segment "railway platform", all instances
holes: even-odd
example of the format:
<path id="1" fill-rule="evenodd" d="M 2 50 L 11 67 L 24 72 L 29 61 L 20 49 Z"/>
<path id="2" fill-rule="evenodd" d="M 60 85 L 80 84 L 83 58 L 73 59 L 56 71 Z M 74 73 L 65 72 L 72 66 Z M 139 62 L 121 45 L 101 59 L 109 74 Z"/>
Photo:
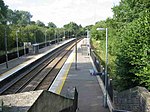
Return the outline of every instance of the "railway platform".
<path id="1" fill-rule="evenodd" d="M 22 69 L 30 64 L 35 61 L 47 54 L 52 51 L 66 43 L 72 40 L 73 39 L 68 39 L 70 40 L 64 40 L 66 41 L 59 42 L 59 45 L 58 43 L 45 47 L 41 49 L 39 49 L 39 53 L 38 54 L 34 54 L 30 53 L 32 54 L 27 54 L 18 58 L 8 61 L 8 68 L 6 68 L 6 63 L 4 63 L 0 64 L 0 81 L 1 81 L 10 76 L 21 69 Z"/>
<path id="2" fill-rule="evenodd" d="M 75 87 L 77 88 L 78 94 L 78 112 L 109 112 L 109 109 L 103 107 L 103 93 L 98 82 L 97 77 L 90 74 L 90 71 L 93 70 L 94 65 L 93 64 L 90 55 L 83 53 L 81 46 L 82 46 L 84 40 L 77 45 L 77 68 L 76 70 L 75 63 L 75 48 L 74 50 L 68 58 L 66 62 L 60 71 L 52 85 L 49 90 L 53 92 L 64 96 L 69 98 L 73 98 L 73 96 L 72 92 Z"/>

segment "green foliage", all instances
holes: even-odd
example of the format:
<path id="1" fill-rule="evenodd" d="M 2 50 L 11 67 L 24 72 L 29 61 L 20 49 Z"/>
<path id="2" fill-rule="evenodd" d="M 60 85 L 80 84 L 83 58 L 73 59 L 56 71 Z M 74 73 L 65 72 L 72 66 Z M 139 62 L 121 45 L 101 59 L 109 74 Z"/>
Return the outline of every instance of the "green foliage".
<path id="1" fill-rule="evenodd" d="M 7 21 L 5 21 L 7 17 L 7 8 L 8 10 L 7 4 L 6 6 L 3 0 L 0 0 L 0 23 L 5 23 Z"/>
<path id="2" fill-rule="evenodd" d="M 45 25 L 42 21 L 38 20 L 37 19 L 36 24 L 41 27 L 45 27 Z"/>
<path id="3" fill-rule="evenodd" d="M 49 28 L 57 28 L 57 27 L 53 22 L 49 22 L 48 25 Z"/>
<path id="4" fill-rule="evenodd" d="M 95 26 L 92 27 L 91 32 L 91 36 L 97 40 L 104 40 L 106 36 L 105 35 L 105 31 L 98 31 L 95 29 L 100 28 L 106 28 L 106 24 L 105 21 L 101 21 L 97 23 L 96 22 Z"/>
<path id="5" fill-rule="evenodd" d="M 112 8 L 114 13 L 114 18 L 117 19 L 118 22 L 128 23 L 133 21 L 133 20 L 137 19 L 144 14 L 142 14 L 145 10 L 149 9 L 150 5 L 150 1 L 148 0 L 123 0 L 121 1 L 119 6 L 116 6 Z"/>
<path id="6" fill-rule="evenodd" d="M 0 54 L 4 52 L 5 50 L 4 39 L 7 38 L 7 42 L 8 50 L 10 51 L 16 49 L 16 38 L 18 38 L 19 46 L 20 47 L 22 47 L 24 42 L 31 42 L 32 44 L 37 43 L 41 43 L 45 42 L 45 38 L 47 42 L 57 38 L 58 39 L 64 37 L 64 36 L 69 38 L 81 35 L 85 33 L 85 29 L 80 25 L 79 26 L 75 23 L 74 22 L 70 22 L 69 24 L 64 25 L 64 28 L 57 28 L 57 27 L 53 22 L 49 22 L 47 27 L 42 21 L 38 20 L 37 22 L 33 21 L 31 21 L 32 15 L 27 11 L 14 10 L 8 9 L 8 8 L 7 4 L 6 6 L 3 0 L 0 0 L 0 41 Z M 5 37 L 5 32 L 6 32 L 6 36 Z M 10 24 L 7 24 L 8 23 Z"/>
<path id="7" fill-rule="evenodd" d="M 95 29 L 100 28 L 108 28 L 108 58 L 109 56 L 108 60 L 109 64 L 108 65 L 108 72 L 111 78 L 115 78 L 116 74 L 115 76 L 115 64 L 114 62 L 116 58 L 116 51 L 114 46 L 116 42 L 115 36 L 115 32 L 114 25 L 113 27 L 114 22 L 113 20 L 108 18 L 106 21 L 102 21 L 98 22 L 92 27 L 91 31 L 91 35 L 92 39 L 91 38 L 92 44 L 93 48 L 94 46 L 95 51 L 100 58 L 101 60 L 101 64 L 102 62 L 103 66 L 105 66 L 106 58 L 106 31 L 98 31 Z"/>
<path id="8" fill-rule="evenodd" d="M 109 60 L 110 74 L 113 79 L 113 83 L 116 88 L 116 89 L 121 90 L 127 89 L 136 86 L 143 86 L 150 90 L 150 8 L 149 10 L 150 5 L 150 1 L 148 0 L 122 0 L 119 5 L 112 8 L 114 13 L 114 15 L 112 19 L 106 19 L 108 20 L 98 22 L 92 27 L 91 32 L 93 42 L 94 46 L 97 42 L 99 44 L 98 46 L 100 51 L 99 53 L 102 59 L 103 59 L 104 63 L 105 61 L 102 57 L 105 57 L 101 54 L 105 52 L 105 42 L 104 38 L 105 36 L 105 32 L 103 31 L 96 31 L 96 28 L 100 27 L 107 28 L 108 28 L 108 44 L 109 58 L 113 58 L 113 61 Z"/>
<path id="9" fill-rule="evenodd" d="M 150 11 L 149 9 L 150 1 L 144 0 L 135 0 L 131 1 L 127 0 L 123 0 L 120 5 L 114 8 L 115 15 L 115 19 L 118 23 L 118 33 L 117 31 L 118 40 L 117 44 L 118 48 L 116 63 L 116 73 L 118 78 L 117 82 L 118 86 L 119 84 L 122 85 L 118 88 L 123 89 L 125 89 L 139 85 L 139 86 L 143 86 L 149 89 L 150 91 L 150 73 L 149 68 L 150 64 L 149 59 L 150 61 L 150 56 L 149 52 L 150 46 L 150 36 L 149 38 L 150 32 L 149 34 L 150 28 L 149 24 L 150 16 Z"/>
<path id="10" fill-rule="evenodd" d="M 17 10 L 13 11 L 10 9 L 8 9 L 7 17 L 7 21 L 8 20 L 10 24 L 17 24 L 19 26 L 24 26 L 30 23 L 30 19 L 31 21 L 32 15 L 30 13 L 30 12 L 25 11 L 21 11 Z"/>
<path id="11" fill-rule="evenodd" d="M 78 26 L 76 23 L 72 22 L 69 23 L 65 25 L 64 26 L 65 32 L 66 30 L 66 35 L 71 36 L 69 37 L 81 36 L 79 35 L 84 35 L 85 31 L 84 27 L 83 29 L 81 25 Z"/>
<path id="12" fill-rule="evenodd" d="M 149 24 L 150 24 L 148 20 L 150 20 L 150 15 L 145 14 L 147 15 L 145 16 L 144 16 L 138 19 L 139 20 L 134 20 L 133 22 L 126 25 L 124 29 L 121 33 L 122 42 L 120 44 L 120 52 L 118 53 L 117 60 L 117 73 L 121 79 L 120 82 L 123 83 L 124 83 L 124 88 L 127 88 L 132 87 L 136 85 L 145 86 L 150 89 L 150 82 L 149 84 L 150 78 L 150 68 L 149 70 L 150 64 L 150 56 L 149 52 L 150 46 L 150 28 Z M 125 83 L 126 82 L 128 83 Z"/>
<path id="13" fill-rule="evenodd" d="M 78 30 L 79 26 L 75 23 L 73 22 L 71 22 L 69 23 L 65 25 L 64 24 L 64 28 L 65 28 L 71 31 L 75 31 Z"/>

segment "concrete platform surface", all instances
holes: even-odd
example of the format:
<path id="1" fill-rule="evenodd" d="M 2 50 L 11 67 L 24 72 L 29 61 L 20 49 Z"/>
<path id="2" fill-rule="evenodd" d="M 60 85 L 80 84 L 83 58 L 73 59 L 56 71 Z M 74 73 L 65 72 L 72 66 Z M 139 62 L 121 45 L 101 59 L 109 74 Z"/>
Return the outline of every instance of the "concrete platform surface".
<path id="1" fill-rule="evenodd" d="M 103 103 L 103 94 L 98 82 L 97 77 L 90 74 L 90 70 L 94 68 L 93 67 L 91 60 L 91 57 L 87 55 L 82 54 L 82 51 L 80 46 L 78 49 L 77 67 L 77 71 L 75 68 L 75 64 L 73 60 L 73 62 L 70 69 L 61 92 L 61 95 L 68 97 L 72 97 L 73 96 L 69 96 L 72 91 L 74 87 L 76 87 L 78 91 L 78 108 L 79 108 L 78 112 L 109 112 L 109 109 L 104 108 Z"/>

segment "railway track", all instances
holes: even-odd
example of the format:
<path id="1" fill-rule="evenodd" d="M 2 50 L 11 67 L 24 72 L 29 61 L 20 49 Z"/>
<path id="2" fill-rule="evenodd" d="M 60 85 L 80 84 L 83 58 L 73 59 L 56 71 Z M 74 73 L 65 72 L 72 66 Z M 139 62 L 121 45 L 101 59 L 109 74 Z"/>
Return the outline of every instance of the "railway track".
<path id="1" fill-rule="evenodd" d="M 51 54 L 50 58 L 49 58 L 32 69 L 26 72 L 21 74 L 17 77 L 15 78 L 11 81 L 3 86 L 0 90 L 0 94 L 2 95 L 18 93 L 22 92 L 38 90 L 48 90 L 58 73 L 68 57 L 72 50 L 75 44 L 75 42 L 71 43 L 68 43 L 70 44 L 66 45 L 60 49 L 59 49 Z M 78 41 L 80 41 L 79 39 Z"/>

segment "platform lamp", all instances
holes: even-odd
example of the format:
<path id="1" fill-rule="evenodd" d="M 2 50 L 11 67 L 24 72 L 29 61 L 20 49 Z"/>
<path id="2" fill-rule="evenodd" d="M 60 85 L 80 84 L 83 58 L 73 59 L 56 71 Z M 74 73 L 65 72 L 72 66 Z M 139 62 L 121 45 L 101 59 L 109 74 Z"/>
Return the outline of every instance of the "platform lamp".
<path id="1" fill-rule="evenodd" d="M 77 36 L 75 36 L 76 41 L 75 39 L 76 42 L 75 43 L 75 70 L 77 70 Z"/>
<path id="2" fill-rule="evenodd" d="M 108 29 L 106 28 L 98 28 L 95 30 L 106 30 L 106 58 L 105 71 L 105 87 L 106 93 L 104 95 L 104 106 L 107 107 L 107 82 L 108 84 L 107 79 L 107 73 L 108 59 Z"/>
<path id="3" fill-rule="evenodd" d="M 47 30 L 45 30 L 45 48 L 47 45 Z"/>
<path id="4" fill-rule="evenodd" d="M 34 43 L 36 44 L 37 43 L 36 34 L 37 30 L 35 30 L 34 33 Z"/>
<path id="5" fill-rule="evenodd" d="M 64 38 L 65 36 L 65 28 L 64 30 Z"/>
<path id="6" fill-rule="evenodd" d="M 66 32 L 64 28 L 64 35 L 63 39 L 65 40 Z"/>
<path id="7" fill-rule="evenodd" d="M 55 37 L 55 45 L 57 42 L 57 33 L 55 28 L 54 32 L 55 31 L 54 35 Z"/>
<path id="8" fill-rule="evenodd" d="M 7 25 L 9 25 L 9 23 L 10 22 L 6 21 L 5 31 L 4 36 L 5 49 L 5 53 L 6 61 L 6 68 L 8 68 L 8 59 L 7 46 Z"/>
<path id="9" fill-rule="evenodd" d="M 19 55 L 18 42 L 18 36 L 19 30 L 17 30 L 16 33 L 16 42 L 17 52 L 17 56 L 19 59 Z"/>
<path id="10" fill-rule="evenodd" d="M 88 53 L 90 56 L 90 48 L 91 50 L 90 45 L 90 32 L 87 28 L 86 32 L 87 30 L 87 39 L 86 37 L 87 42 L 86 42 L 88 49 Z"/>

